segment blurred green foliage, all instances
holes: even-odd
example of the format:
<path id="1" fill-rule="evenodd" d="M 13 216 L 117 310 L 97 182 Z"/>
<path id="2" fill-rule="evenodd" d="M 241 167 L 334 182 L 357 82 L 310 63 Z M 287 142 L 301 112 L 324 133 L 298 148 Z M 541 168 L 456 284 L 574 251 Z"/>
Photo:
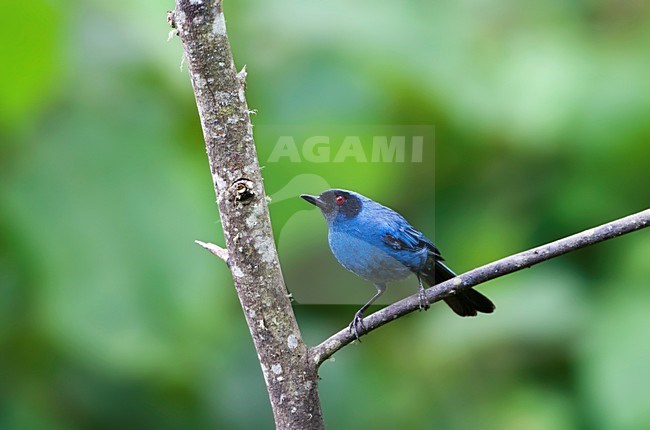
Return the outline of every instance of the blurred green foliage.
<path id="1" fill-rule="evenodd" d="M 225 4 L 235 62 L 249 65 L 248 98 L 259 133 L 256 137 L 268 194 L 278 196 L 270 208 L 288 281 L 313 282 L 315 290 L 345 284 L 356 297 L 367 298 L 373 290 L 337 266 L 324 243 L 325 227 L 319 215 L 291 194 L 318 191 L 327 184 L 357 190 L 392 206 L 436 240 L 451 266 L 460 271 L 648 207 L 650 154 L 650 3 L 639 0 L 544 1 L 341 1 L 316 2 L 255 0 Z M 37 1 L 3 4 L 0 85 L 0 429 L 154 428 L 158 429 L 271 428 L 272 417 L 258 363 L 226 267 L 191 242 L 195 239 L 222 241 L 198 119 L 178 39 L 168 42 L 165 12 L 173 2 Z M 320 389 L 326 420 L 331 428 L 488 429 L 650 429 L 650 342 L 649 235 L 641 232 L 577 252 L 482 287 L 498 306 L 493 316 L 461 320 L 439 305 L 426 314 L 412 315 L 371 334 L 363 344 L 345 348 L 322 367 Z M 353 128 L 367 126 L 435 125 L 435 163 L 429 158 L 419 166 L 381 163 L 266 163 L 274 142 L 264 134 L 273 127 Z M 313 345 L 348 323 L 353 306 L 295 306 L 304 337 Z M 293 182 L 311 172 L 324 179 Z M 297 212 L 305 215 L 283 230 Z"/>

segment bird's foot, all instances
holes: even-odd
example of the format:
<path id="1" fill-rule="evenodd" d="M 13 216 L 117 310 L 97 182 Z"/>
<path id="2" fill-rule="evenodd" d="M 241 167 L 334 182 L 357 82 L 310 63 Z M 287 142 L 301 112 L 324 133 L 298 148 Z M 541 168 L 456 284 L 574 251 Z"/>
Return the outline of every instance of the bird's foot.
<path id="1" fill-rule="evenodd" d="M 352 321 L 349 325 L 349 329 L 350 333 L 353 333 L 356 339 L 360 342 L 359 327 L 362 329 L 362 332 L 366 330 L 366 328 L 363 322 L 363 315 L 361 312 L 357 312 L 354 317 Z"/>
<path id="2" fill-rule="evenodd" d="M 427 300 L 424 288 L 420 288 L 418 292 L 419 304 L 419 309 L 420 311 L 424 310 L 425 311 L 429 309 L 430 307 L 428 300 Z"/>

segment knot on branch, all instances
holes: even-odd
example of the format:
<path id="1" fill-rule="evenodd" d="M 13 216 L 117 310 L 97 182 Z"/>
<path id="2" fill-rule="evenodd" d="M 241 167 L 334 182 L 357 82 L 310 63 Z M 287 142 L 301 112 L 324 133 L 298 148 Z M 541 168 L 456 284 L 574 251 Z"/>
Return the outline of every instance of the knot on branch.
<path id="1" fill-rule="evenodd" d="M 235 181 L 229 190 L 230 196 L 229 200 L 236 204 L 240 204 L 245 205 L 249 204 L 255 196 L 253 189 L 253 182 L 244 178 L 242 178 Z"/>

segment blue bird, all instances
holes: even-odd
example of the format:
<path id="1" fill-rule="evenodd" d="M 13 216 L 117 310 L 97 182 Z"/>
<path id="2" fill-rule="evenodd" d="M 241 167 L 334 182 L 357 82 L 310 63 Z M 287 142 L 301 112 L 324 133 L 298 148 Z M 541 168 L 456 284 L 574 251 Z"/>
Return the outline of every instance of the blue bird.
<path id="1" fill-rule="evenodd" d="M 359 339 L 359 327 L 364 331 L 363 314 L 372 303 L 385 292 L 387 283 L 403 279 L 414 273 L 418 279 L 419 291 L 420 309 L 428 310 L 429 304 L 425 296 L 423 282 L 430 286 L 453 278 L 457 275 L 444 264 L 440 252 L 430 240 L 409 224 L 404 217 L 391 209 L 355 192 L 338 189 L 325 190 L 319 197 L 304 194 L 300 197 L 319 208 L 327 221 L 329 233 L 328 238 L 331 250 L 338 261 L 343 267 L 364 279 L 373 283 L 377 290 L 376 294 L 357 311 L 349 327 L 351 332 Z M 474 289 L 465 289 L 445 298 L 445 302 L 459 316 L 476 316 L 478 312 L 485 313 L 492 313 L 496 307 L 489 299 Z"/>

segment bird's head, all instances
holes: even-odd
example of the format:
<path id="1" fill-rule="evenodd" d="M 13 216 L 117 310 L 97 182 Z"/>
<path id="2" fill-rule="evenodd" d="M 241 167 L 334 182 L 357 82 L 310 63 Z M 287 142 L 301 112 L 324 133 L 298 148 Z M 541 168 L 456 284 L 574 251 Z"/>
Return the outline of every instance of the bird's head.
<path id="1" fill-rule="evenodd" d="M 308 202 L 318 207 L 322 212 L 328 222 L 336 220 L 348 220 L 356 217 L 362 209 L 363 205 L 363 200 L 362 196 L 354 192 L 338 189 L 331 189 L 323 192 L 318 196 L 313 196 L 304 194 L 299 196 Z"/>

